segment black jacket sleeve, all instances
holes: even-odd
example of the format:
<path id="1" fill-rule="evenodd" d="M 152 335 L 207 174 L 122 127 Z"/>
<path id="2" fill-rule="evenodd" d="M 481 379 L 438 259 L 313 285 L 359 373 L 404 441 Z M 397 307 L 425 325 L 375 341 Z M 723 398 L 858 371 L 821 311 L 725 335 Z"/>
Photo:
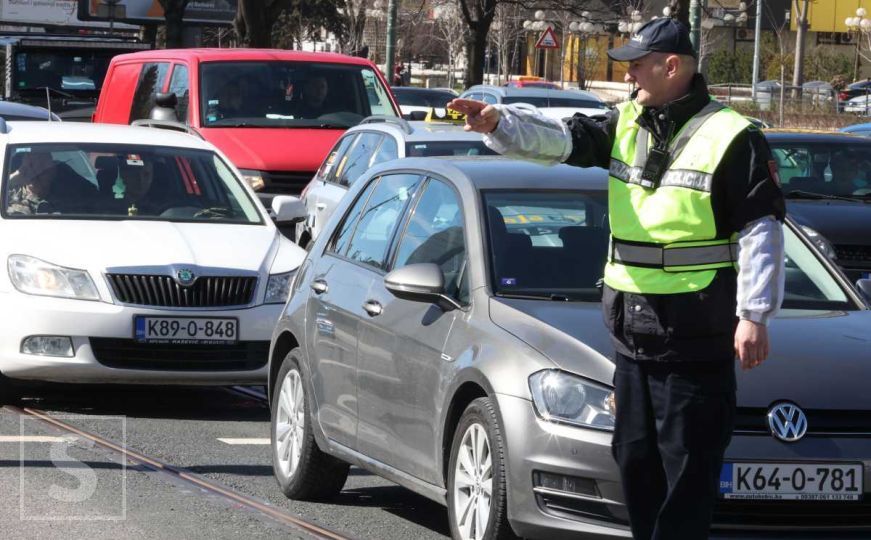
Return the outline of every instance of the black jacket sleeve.
<path id="1" fill-rule="evenodd" d="M 602 116 L 589 117 L 578 113 L 566 121 L 572 137 L 572 151 L 565 163 L 576 166 L 585 167 L 599 166 L 608 170 L 610 162 L 610 156 L 615 136 L 617 121 L 620 113 L 615 109 Z"/>
<path id="2" fill-rule="evenodd" d="M 725 216 L 728 222 L 717 224 L 730 233 L 742 230 L 748 223 L 769 215 L 773 216 L 780 221 L 784 219 L 786 211 L 784 198 L 779 182 L 776 163 L 764 136 L 756 127 L 751 127 L 735 137 L 714 173 L 713 185 L 717 186 L 713 195 L 713 203 L 726 205 L 723 212 L 714 212 L 718 215 Z"/>

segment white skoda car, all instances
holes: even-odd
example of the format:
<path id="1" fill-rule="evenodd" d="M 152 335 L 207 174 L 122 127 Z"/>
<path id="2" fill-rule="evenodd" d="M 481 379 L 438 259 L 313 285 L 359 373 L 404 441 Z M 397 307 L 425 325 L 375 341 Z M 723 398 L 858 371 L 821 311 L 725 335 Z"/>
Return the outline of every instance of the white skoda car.
<path id="1" fill-rule="evenodd" d="M 152 128 L 102 125 L 23 122 L 6 123 L 0 118 L 0 153 L 2 176 L 0 215 L 0 255 L 8 271 L 0 273 L 0 385 L 10 378 L 65 382 L 120 383 L 232 384 L 265 382 L 270 335 L 288 295 L 289 282 L 306 253 L 281 235 L 260 203 L 225 156 L 208 143 L 187 134 Z M 276 221 L 292 221 L 301 204 L 292 197 L 277 197 L 273 203 Z"/>

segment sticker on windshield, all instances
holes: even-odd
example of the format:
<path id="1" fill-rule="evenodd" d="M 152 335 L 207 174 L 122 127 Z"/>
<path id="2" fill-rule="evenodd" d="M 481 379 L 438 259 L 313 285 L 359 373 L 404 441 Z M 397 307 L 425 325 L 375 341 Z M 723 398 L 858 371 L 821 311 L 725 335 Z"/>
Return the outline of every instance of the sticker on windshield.
<path id="1" fill-rule="evenodd" d="M 516 286 L 517 284 L 517 279 L 515 278 L 501 278 L 500 283 L 503 286 Z"/>
<path id="2" fill-rule="evenodd" d="M 145 163 L 141 160 L 141 156 L 137 154 L 128 154 L 126 157 L 126 162 L 128 166 L 143 166 Z"/>

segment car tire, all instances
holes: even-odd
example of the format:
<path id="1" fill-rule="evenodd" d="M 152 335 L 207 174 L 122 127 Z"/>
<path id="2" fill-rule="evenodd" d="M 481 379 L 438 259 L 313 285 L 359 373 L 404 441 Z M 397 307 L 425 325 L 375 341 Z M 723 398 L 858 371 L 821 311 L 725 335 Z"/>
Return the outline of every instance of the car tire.
<path id="1" fill-rule="evenodd" d="M 18 402 L 20 398 L 20 392 L 18 388 L 14 386 L 8 377 L 0 373 L 0 406 L 14 404 Z"/>
<path id="2" fill-rule="evenodd" d="M 341 492 L 349 472 L 349 464 L 325 453 L 318 447 L 314 437 L 311 412 L 311 402 L 300 366 L 300 348 L 295 348 L 287 354 L 275 380 L 272 394 L 271 415 L 271 443 L 274 474 L 282 492 L 290 499 L 309 500 L 324 500 L 335 496 Z M 283 436 L 279 438 L 279 428 Z"/>
<path id="3" fill-rule="evenodd" d="M 489 398 L 478 398 L 471 402 L 463 413 L 455 430 L 450 453 L 447 497 L 449 521 L 452 538 L 463 540 L 500 540 L 517 538 L 511 528 L 508 520 L 504 438 L 494 402 Z M 484 521 L 478 518 L 485 515 Z M 472 451 L 477 448 L 484 451 Z"/>

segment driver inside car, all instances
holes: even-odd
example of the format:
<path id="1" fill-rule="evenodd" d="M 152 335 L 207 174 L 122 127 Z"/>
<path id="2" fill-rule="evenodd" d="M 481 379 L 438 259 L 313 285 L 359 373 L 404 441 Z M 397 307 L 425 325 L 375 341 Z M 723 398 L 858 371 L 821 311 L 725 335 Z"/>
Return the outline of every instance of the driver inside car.
<path id="1" fill-rule="evenodd" d="M 131 154 L 120 160 L 119 172 L 124 186 L 123 198 L 118 201 L 125 208 L 128 216 L 145 215 L 159 215 L 160 209 L 150 193 L 154 178 L 154 165 L 149 161 L 142 160 L 140 156 Z"/>
<path id="2" fill-rule="evenodd" d="M 326 78 L 321 75 L 310 75 L 303 84 L 300 97 L 295 116 L 298 118 L 316 118 L 328 112 L 326 109 L 327 97 L 329 90 L 329 86 Z"/>

